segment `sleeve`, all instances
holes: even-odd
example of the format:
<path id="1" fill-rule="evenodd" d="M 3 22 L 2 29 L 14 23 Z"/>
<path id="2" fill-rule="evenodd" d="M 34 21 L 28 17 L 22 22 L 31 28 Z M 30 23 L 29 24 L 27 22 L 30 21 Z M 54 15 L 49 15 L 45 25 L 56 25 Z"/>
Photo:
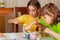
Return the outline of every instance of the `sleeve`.
<path id="1" fill-rule="evenodd" d="M 60 34 L 60 23 L 57 23 L 57 25 L 52 26 L 48 27 L 55 32 L 59 34 Z"/>
<path id="2" fill-rule="evenodd" d="M 49 23 L 48 25 L 42 18 L 40 18 L 39 23 L 40 23 L 45 26 L 48 27 L 49 27 Z"/>
<path id="3" fill-rule="evenodd" d="M 60 23 L 58 23 L 57 26 L 57 31 L 60 35 Z"/>
<path id="4" fill-rule="evenodd" d="M 27 18 L 26 19 L 26 15 L 22 15 L 22 16 L 15 18 L 17 19 L 19 23 L 24 23 L 25 22 Z"/>

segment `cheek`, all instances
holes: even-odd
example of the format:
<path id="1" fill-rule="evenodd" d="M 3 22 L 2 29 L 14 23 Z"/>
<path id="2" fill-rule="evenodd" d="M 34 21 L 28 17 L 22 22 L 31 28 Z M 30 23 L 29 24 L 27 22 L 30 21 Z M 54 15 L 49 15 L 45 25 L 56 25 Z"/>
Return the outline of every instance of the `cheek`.
<path id="1" fill-rule="evenodd" d="M 37 12 L 35 11 L 33 13 L 35 16 Z"/>
<path id="2" fill-rule="evenodd" d="M 53 20 L 53 18 L 49 17 L 48 17 L 44 20 L 48 23 L 51 23 Z"/>
<path id="3" fill-rule="evenodd" d="M 52 18 L 46 15 L 44 17 L 46 21 L 48 21 L 52 20 Z"/>
<path id="4" fill-rule="evenodd" d="M 50 17 L 44 16 L 45 21 L 50 21 L 51 20 Z"/>
<path id="5" fill-rule="evenodd" d="M 47 16 L 46 21 L 48 20 L 49 21 L 53 20 L 49 17 L 48 18 Z"/>

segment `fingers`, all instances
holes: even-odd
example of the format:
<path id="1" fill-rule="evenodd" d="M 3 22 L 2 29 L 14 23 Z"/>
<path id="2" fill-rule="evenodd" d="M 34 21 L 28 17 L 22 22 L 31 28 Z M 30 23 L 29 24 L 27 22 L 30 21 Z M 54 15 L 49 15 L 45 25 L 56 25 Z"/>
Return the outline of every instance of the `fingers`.
<path id="1" fill-rule="evenodd" d="M 9 19 L 8 22 L 9 23 L 13 23 L 13 19 Z"/>
<path id="2" fill-rule="evenodd" d="M 43 32 L 47 27 L 41 24 L 42 23 L 40 23 L 35 24 L 42 29 Z"/>
<path id="3" fill-rule="evenodd" d="M 7 21 L 9 22 L 7 23 L 11 23 L 18 24 L 18 20 L 16 19 L 11 19 Z"/>
<path id="4" fill-rule="evenodd" d="M 6 35 L 2 33 L 0 33 L 0 37 L 1 36 L 6 38 Z"/>
<path id="5" fill-rule="evenodd" d="M 34 20 L 32 22 L 34 25 L 34 23 L 37 24 L 38 23 L 38 19 Z"/>
<path id="6" fill-rule="evenodd" d="M 41 27 L 43 26 L 39 23 L 35 24 L 40 27 Z"/>

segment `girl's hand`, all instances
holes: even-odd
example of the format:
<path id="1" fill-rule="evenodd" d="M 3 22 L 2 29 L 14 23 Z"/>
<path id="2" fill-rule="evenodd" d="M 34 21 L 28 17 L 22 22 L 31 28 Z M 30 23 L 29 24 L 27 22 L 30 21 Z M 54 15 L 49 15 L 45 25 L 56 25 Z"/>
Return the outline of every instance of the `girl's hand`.
<path id="1" fill-rule="evenodd" d="M 6 35 L 2 33 L 0 33 L 0 36 L 6 38 Z"/>
<path id="2" fill-rule="evenodd" d="M 40 23 L 37 23 L 36 25 L 41 28 L 42 28 L 42 32 L 43 31 L 48 27 L 46 27 Z"/>
<path id="3" fill-rule="evenodd" d="M 7 21 L 9 22 L 7 23 L 11 23 L 18 24 L 18 20 L 16 19 L 11 19 Z"/>
<path id="4" fill-rule="evenodd" d="M 34 21 L 31 21 L 28 25 L 23 28 L 24 33 L 25 32 L 28 31 L 28 30 L 32 25 L 37 23 L 37 20 L 32 20 Z"/>
<path id="5" fill-rule="evenodd" d="M 38 19 L 37 19 L 35 20 L 34 20 L 30 23 L 35 24 L 39 23 Z"/>
<path id="6" fill-rule="evenodd" d="M 8 23 L 13 23 L 14 21 L 14 19 L 10 19 L 9 18 Z"/>

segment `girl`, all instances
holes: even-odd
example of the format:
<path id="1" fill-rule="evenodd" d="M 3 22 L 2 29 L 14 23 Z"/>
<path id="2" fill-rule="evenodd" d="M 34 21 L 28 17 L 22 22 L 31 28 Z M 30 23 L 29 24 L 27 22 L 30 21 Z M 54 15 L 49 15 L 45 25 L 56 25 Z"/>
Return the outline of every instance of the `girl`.
<path id="1" fill-rule="evenodd" d="M 41 9 L 40 4 L 37 0 L 30 0 L 27 5 L 28 10 L 29 14 L 23 15 L 17 18 L 8 20 L 9 23 L 19 24 L 23 24 L 24 28 L 23 26 L 23 31 L 28 31 L 26 30 L 32 31 L 30 32 L 36 31 L 36 26 L 34 21 L 34 23 L 30 23 L 37 19 L 38 19 L 39 10 Z M 30 26 L 27 25 L 30 24 L 31 24 Z"/>
<path id="2" fill-rule="evenodd" d="M 48 34 L 53 36 L 58 40 L 60 40 L 60 22 L 57 22 L 57 15 L 59 12 L 59 10 L 56 5 L 55 5 L 51 3 L 47 4 L 42 8 L 41 14 L 42 16 L 39 22 L 41 22 L 36 25 L 40 27 L 41 27 L 43 32 L 48 33 Z"/>

